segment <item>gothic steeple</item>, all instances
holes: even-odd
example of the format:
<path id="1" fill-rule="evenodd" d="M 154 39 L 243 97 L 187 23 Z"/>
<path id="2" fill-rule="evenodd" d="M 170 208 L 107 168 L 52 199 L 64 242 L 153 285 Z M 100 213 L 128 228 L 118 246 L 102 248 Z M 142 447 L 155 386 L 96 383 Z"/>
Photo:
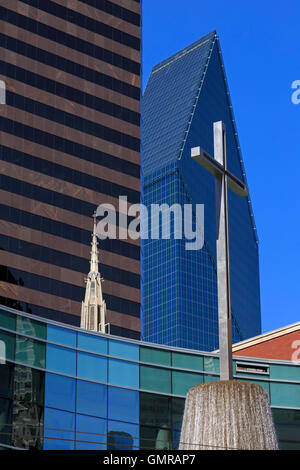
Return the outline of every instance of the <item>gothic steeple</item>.
<path id="1" fill-rule="evenodd" d="M 82 328 L 105 333 L 106 311 L 106 304 L 103 298 L 102 291 L 102 285 L 103 279 L 100 274 L 98 264 L 98 250 L 96 216 L 94 213 L 94 222 L 91 247 L 92 245 L 90 265 L 90 271 L 86 280 L 86 287 L 85 298 L 82 303 L 81 316 L 81 328 Z"/>

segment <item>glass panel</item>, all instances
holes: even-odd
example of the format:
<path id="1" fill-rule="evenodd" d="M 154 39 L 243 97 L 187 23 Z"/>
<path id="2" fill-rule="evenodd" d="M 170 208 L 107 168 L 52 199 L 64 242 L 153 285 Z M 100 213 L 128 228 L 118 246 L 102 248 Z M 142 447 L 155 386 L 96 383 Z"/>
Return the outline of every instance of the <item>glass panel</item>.
<path id="1" fill-rule="evenodd" d="M 76 418 L 76 449 L 81 450 L 106 450 L 107 421 L 103 419 L 87 416 L 82 415 L 78 414 Z"/>
<path id="2" fill-rule="evenodd" d="M 3 311 L 1 308 L 0 311 L 0 328 L 1 326 L 3 327 L 15 331 L 16 323 L 16 315 L 13 314 L 9 312 Z"/>
<path id="3" fill-rule="evenodd" d="M 75 379 L 54 374 L 50 373 L 46 373 L 45 382 L 45 406 L 74 412 L 75 410 Z"/>
<path id="4" fill-rule="evenodd" d="M 107 447 L 108 450 L 138 450 L 139 442 L 139 426 L 137 425 L 126 423 L 112 421 L 108 421 Z"/>
<path id="5" fill-rule="evenodd" d="M 87 334 L 78 332 L 78 348 L 103 354 L 107 354 L 107 339 L 102 337 L 90 334 Z"/>
<path id="6" fill-rule="evenodd" d="M 139 388 L 139 364 L 130 363 L 125 361 L 120 361 L 116 359 L 109 359 L 109 377 L 108 382 L 114 385 L 127 386 L 133 388 Z"/>
<path id="7" fill-rule="evenodd" d="M 271 393 L 271 406 L 279 406 L 296 408 L 300 408 L 300 384 L 293 384 L 276 382 L 272 383 L 271 381 L 270 385 Z"/>
<path id="8" fill-rule="evenodd" d="M 140 392 L 140 424 L 148 426 L 167 427 L 171 427 L 171 408 L 170 404 L 171 398 L 169 397 L 147 393 Z"/>
<path id="9" fill-rule="evenodd" d="M 217 373 L 219 373 L 219 359 L 214 357 L 210 357 L 204 356 L 204 370 L 207 371 Z"/>
<path id="10" fill-rule="evenodd" d="M 109 343 L 109 355 L 122 358 L 136 360 L 134 361 L 139 361 L 139 345 L 118 341 L 110 340 Z"/>
<path id="11" fill-rule="evenodd" d="M 8 398 L 12 398 L 13 388 L 13 381 L 14 365 L 12 364 L 0 364 L 0 395 L 4 396 Z"/>
<path id="12" fill-rule="evenodd" d="M 141 362 L 145 362 L 162 365 L 166 365 L 170 366 L 171 364 L 171 353 L 168 351 L 158 349 L 154 348 L 142 347 L 141 345 L 140 350 L 140 360 Z"/>
<path id="13" fill-rule="evenodd" d="M 131 390 L 121 389 L 123 388 L 108 387 L 108 418 L 122 421 L 126 421 L 135 423 L 139 423 L 139 392 Z"/>
<path id="14" fill-rule="evenodd" d="M 165 450 L 172 450 L 171 438 L 171 434 L 172 434 L 170 429 L 163 428 L 147 427 L 141 426 L 140 431 L 140 450 L 146 449 Z"/>
<path id="15" fill-rule="evenodd" d="M 204 381 L 205 383 L 210 382 L 219 381 L 219 376 L 205 375 L 204 377 Z"/>
<path id="16" fill-rule="evenodd" d="M 107 386 L 105 385 L 89 382 L 77 380 L 77 412 L 89 415 L 106 418 L 107 414 Z"/>
<path id="17" fill-rule="evenodd" d="M 0 336 L 1 356 L 2 360 L 0 361 L 5 362 L 5 360 L 15 360 L 15 335 L 12 333 L 5 332 L 0 330 Z"/>
<path id="18" fill-rule="evenodd" d="M 84 378 L 101 382 L 107 383 L 107 358 L 105 357 L 98 356 L 88 353 L 78 352 L 77 367 L 77 373 L 78 377 Z"/>
<path id="19" fill-rule="evenodd" d="M 16 340 L 16 361 L 32 366 L 36 367 L 45 368 L 45 357 L 46 343 L 43 343 L 23 337 L 17 335 Z"/>
<path id="20" fill-rule="evenodd" d="M 185 401 L 184 399 L 174 397 L 173 399 L 172 397 L 172 448 L 174 449 L 178 449 L 180 438 L 181 429 L 184 411 Z"/>
<path id="21" fill-rule="evenodd" d="M 47 344 L 46 353 L 46 369 L 74 376 L 76 376 L 76 351 L 58 346 Z"/>
<path id="22" fill-rule="evenodd" d="M 45 408 L 45 412 L 44 425 L 45 426 L 44 433 L 45 438 L 54 438 L 52 439 L 45 439 L 44 446 L 44 450 L 53 449 L 59 449 L 74 450 L 74 439 L 75 419 L 75 415 L 72 413 L 52 409 L 48 408 Z"/>
<path id="23" fill-rule="evenodd" d="M 204 370 L 204 365 L 203 356 L 198 356 L 190 354 L 185 354 L 174 352 L 172 354 L 172 366 L 186 369 L 190 369 L 202 371 Z"/>
<path id="24" fill-rule="evenodd" d="M 11 431 L 12 415 L 12 401 L 7 399 L 1 398 L 0 399 L 0 443 L 10 445 L 11 441 L 11 435 L 12 429 Z"/>
<path id="25" fill-rule="evenodd" d="M 74 331 L 63 328 L 48 324 L 47 327 L 47 339 L 55 343 L 64 344 L 64 345 L 76 347 L 76 332 Z"/>
<path id="26" fill-rule="evenodd" d="M 141 380 L 140 378 L 141 384 L 141 388 L 151 391 L 154 391 L 171 394 L 171 371 L 166 369 L 155 368 L 146 366 L 141 366 L 140 368 Z"/>
<path id="27" fill-rule="evenodd" d="M 14 401 L 13 408 L 13 417 L 12 440 L 12 444 L 17 447 L 34 450 L 42 449 L 43 425 L 43 416 L 44 408 L 34 403 L 29 403 Z"/>
<path id="28" fill-rule="evenodd" d="M 189 389 L 199 384 L 203 383 L 203 376 L 199 374 L 188 373 L 186 372 L 173 371 L 172 374 L 173 390 L 173 394 L 176 395 L 181 395 L 185 396 Z"/>
<path id="29" fill-rule="evenodd" d="M 33 369 L 23 366 L 15 365 L 14 376 L 14 400 L 21 402 L 36 403 L 40 405 L 44 405 L 44 388 L 45 383 L 44 372 Z"/>
<path id="30" fill-rule="evenodd" d="M 276 429 L 277 436 L 279 441 L 279 446 L 280 450 L 290 450 L 288 449 L 300 450 L 300 410 L 282 409 L 272 409 L 272 414 Z"/>
<path id="31" fill-rule="evenodd" d="M 45 324 L 35 320 L 26 317 L 18 316 L 17 319 L 17 331 L 20 333 L 31 336 L 43 339 L 46 339 L 46 326 Z"/>
<path id="32" fill-rule="evenodd" d="M 300 367 L 295 365 L 295 366 L 284 365 L 270 364 L 270 375 L 271 379 L 281 379 L 291 381 L 300 381 Z"/>

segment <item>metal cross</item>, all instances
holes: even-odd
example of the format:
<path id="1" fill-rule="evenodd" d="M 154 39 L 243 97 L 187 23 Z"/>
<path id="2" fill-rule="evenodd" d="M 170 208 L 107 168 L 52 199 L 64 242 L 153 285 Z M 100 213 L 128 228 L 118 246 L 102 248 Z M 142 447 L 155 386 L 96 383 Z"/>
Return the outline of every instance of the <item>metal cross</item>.
<path id="1" fill-rule="evenodd" d="M 214 158 L 212 157 L 200 147 L 191 148 L 191 157 L 215 176 L 216 198 L 216 214 L 217 238 L 216 242 L 217 260 L 218 307 L 219 327 L 220 374 L 220 380 L 233 380 L 232 361 L 232 328 L 231 311 L 230 278 L 229 243 L 228 222 L 228 187 L 242 198 L 248 195 L 248 187 L 227 169 L 226 150 L 226 135 L 224 123 L 221 121 L 214 123 L 213 127 L 214 135 Z"/>

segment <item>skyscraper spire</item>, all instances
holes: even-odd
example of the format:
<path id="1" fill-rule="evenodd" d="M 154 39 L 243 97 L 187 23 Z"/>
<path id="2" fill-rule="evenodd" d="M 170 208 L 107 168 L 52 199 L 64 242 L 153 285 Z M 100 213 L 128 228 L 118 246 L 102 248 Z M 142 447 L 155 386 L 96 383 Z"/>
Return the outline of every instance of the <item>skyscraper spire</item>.
<path id="1" fill-rule="evenodd" d="M 94 220 L 92 239 L 92 245 L 90 265 L 90 271 L 86 280 L 86 287 L 85 298 L 82 303 L 81 316 L 81 328 L 82 328 L 105 333 L 106 311 L 106 304 L 103 298 L 102 291 L 102 283 L 103 279 L 100 274 L 98 264 L 98 247 L 96 225 L 96 214 L 93 214 Z"/>

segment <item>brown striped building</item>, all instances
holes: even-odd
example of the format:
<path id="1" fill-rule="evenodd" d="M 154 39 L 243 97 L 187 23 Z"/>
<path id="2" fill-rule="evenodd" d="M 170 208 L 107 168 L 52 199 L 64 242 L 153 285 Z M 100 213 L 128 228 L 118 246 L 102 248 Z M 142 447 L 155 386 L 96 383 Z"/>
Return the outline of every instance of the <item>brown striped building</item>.
<path id="1" fill-rule="evenodd" d="M 90 248 L 93 220 L 91 216 L 100 203 L 112 203 L 117 207 L 119 195 L 127 196 L 129 204 L 140 201 L 140 0 L 0 0 L 0 81 L 4 82 L 6 90 L 5 104 L 0 104 L 0 303 L 33 314 L 74 325 L 80 325 L 81 302 L 84 298 L 85 284 L 84 280 L 89 270 Z M 111 325 L 111 333 L 139 339 L 140 325 L 140 250 L 138 240 L 105 240 L 99 244 L 101 273 L 105 280 L 103 290 L 107 308 L 107 320 Z"/>

